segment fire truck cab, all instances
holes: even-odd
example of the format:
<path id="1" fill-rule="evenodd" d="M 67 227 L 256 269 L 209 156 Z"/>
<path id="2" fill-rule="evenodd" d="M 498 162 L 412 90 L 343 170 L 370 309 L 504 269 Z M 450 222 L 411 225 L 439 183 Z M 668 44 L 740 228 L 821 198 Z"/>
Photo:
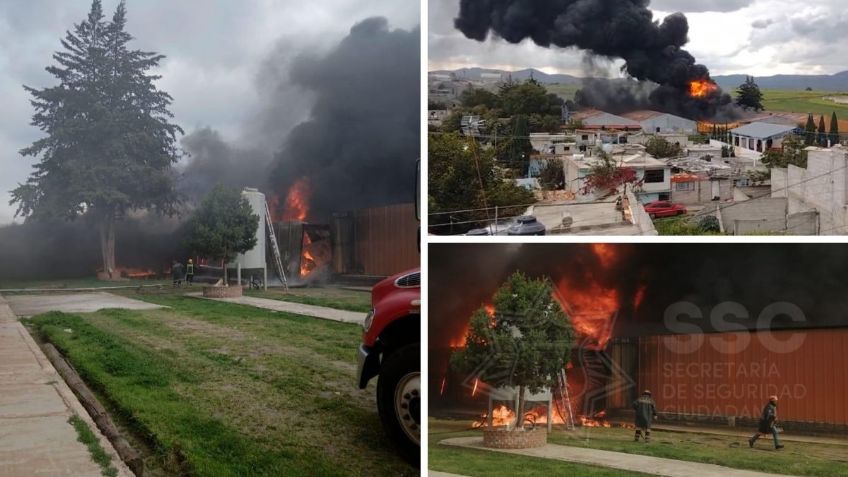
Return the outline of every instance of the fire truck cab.
<path id="1" fill-rule="evenodd" d="M 420 365 L 420 269 L 414 269 L 385 279 L 372 288 L 372 307 L 363 324 L 364 329 L 363 340 L 358 351 L 357 381 L 360 389 L 364 389 L 371 379 L 378 376 L 376 395 L 379 414 L 384 427 L 388 433 L 399 446 L 404 458 L 416 465 L 420 458 L 421 400 Z"/>

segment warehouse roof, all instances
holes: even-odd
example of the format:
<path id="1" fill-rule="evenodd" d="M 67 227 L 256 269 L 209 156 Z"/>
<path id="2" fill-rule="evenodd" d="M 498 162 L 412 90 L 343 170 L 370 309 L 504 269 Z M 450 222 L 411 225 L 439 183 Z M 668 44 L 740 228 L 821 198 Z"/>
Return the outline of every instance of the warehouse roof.
<path id="1" fill-rule="evenodd" d="M 756 122 L 731 130 L 731 133 L 742 136 L 752 137 L 758 139 L 766 139 L 787 134 L 797 128 L 794 126 L 790 126 L 760 122 Z"/>

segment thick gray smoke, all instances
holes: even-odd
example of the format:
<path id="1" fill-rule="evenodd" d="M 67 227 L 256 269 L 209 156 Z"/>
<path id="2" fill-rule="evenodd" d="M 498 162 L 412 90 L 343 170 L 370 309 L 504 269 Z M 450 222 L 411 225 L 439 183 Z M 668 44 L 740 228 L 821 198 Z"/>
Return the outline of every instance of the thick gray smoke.
<path id="1" fill-rule="evenodd" d="M 418 27 L 411 31 L 391 30 L 384 18 L 370 18 L 355 25 L 337 47 L 322 57 L 305 56 L 296 61 L 291 72 L 292 81 L 314 93 L 315 102 L 310 119 L 294 128 L 277 155 L 271 187 L 285 198 L 290 186 L 305 178 L 311 190 L 309 220 L 326 220 L 332 212 L 414 201 L 415 160 L 419 157 L 420 141 L 420 40 Z"/>
<path id="2" fill-rule="evenodd" d="M 470 39 L 485 41 L 490 32 L 513 44 L 528 39 L 543 47 L 579 48 L 590 54 L 607 58 L 625 60 L 623 71 L 634 78 L 659 85 L 648 95 L 651 108 L 698 119 L 704 119 L 727 114 L 732 98 L 718 90 L 702 98 L 694 98 L 689 94 L 691 81 L 711 81 L 709 70 L 703 65 L 697 64 L 695 58 L 682 47 L 688 42 L 688 19 L 681 13 L 670 14 L 662 22 L 654 21 L 653 14 L 649 8 L 650 0 L 460 0 L 460 13 L 454 25 Z"/>
<path id="3" fill-rule="evenodd" d="M 711 322 L 710 313 L 722 302 L 736 302 L 744 306 L 749 317 L 724 318 L 747 329 L 756 329 L 758 317 L 768 305 L 780 302 L 792 303 L 803 312 L 805 322 L 793 322 L 785 315 L 777 316 L 771 324 L 772 328 L 810 328 L 844 326 L 848 323 L 844 311 L 848 305 L 848 285 L 844 271 L 848 266 L 848 248 L 833 244 L 616 244 L 616 258 L 611 267 L 603 267 L 589 244 L 526 245 L 480 244 L 471 245 L 445 244 L 430 247 L 429 334 L 432 347 L 444 347 L 462 333 L 470 316 L 482 303 L 487 302 L 510 274 L 518 270 L 535 277 L 548 276 L 555 282 L 570 276 L 569 283 L 600 283 L 604 288 L 617 290 L 621 304 L 615 335 L 628 336 L 671 333 L 664 323 L 664 313 L 669 306 L 680 301 L 690 302 L 700 309 L 704 318 L 679 320 L 698 326 L 703 332 L 727 331 L 723 325 Z M 644 295 L 640 306 L 634 306 L 635 297 L 642 286 Z"/>

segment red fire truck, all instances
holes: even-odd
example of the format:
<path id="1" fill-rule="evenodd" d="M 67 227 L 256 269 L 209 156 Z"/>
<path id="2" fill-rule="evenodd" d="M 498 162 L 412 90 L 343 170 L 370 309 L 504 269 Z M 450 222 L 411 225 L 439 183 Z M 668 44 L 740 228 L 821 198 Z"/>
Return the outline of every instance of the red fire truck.
<path id="1" fill-rule="evenodd" d="M 415 269 L 392 276 L 378 283 L 372 290 L 372 307 L 363 324 L 364 329 L 363 340 L 358 352 L 357 382 L 360 389 L 364 389 L 372 378 L 379 376 L 376 393 L 379 414 L 384 427 L 393 440 L 397 442 L 404 457 L 414 465 L 418 464 L 420 456 L 421 402 L 420 359 L 420 269 Z M 416 216 L 420 219 L 418 204 L 418 180 L 416 180 Z"/>

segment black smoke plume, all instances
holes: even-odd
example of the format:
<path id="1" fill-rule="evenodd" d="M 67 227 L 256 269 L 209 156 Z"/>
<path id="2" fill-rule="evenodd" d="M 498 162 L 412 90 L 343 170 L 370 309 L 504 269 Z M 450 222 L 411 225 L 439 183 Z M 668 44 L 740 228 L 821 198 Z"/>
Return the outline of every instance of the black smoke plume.
<path id="1" fill-rule="evenodd" d="M 690 97 L 690 84 L 694 81 L 711 81 L 708 67 L 696 63 L 695 58 L 682 47 L 688 43 L 688 19 L 681 13 L 670 14 L 662 22 L 654 21 L 653 14 L 649 8 L 650 0 L 460 0 L 460 11 L 454 25 L 470 39 L 485 41 L 490 32 L 511 43 L 518 43 L 528 38 L 542 47 L 578 48 L 592 55 L 626 61 L 621 69 L 631 77 L 658 85 L 648 96 L 650 108 L 697 119 L 704 119 L 731 114 L 731 98 L 717 89 L 702 99 Z M 619 95 L 628 93 L 624 91 L 615 93 Z M 627 100 L 634 101 L 640 98 L 635 97 Z"/>
<path id="2" fill-rule="evenodd" d="M 747 310 L 748 317 L 721 317 L 743 329 L 757 329 L 759 316 L 769 304 L 787 302 L 799 307 L 806 321 L 795 322 L 785 315 L 777 316 L 770 324 L 770 329 L 840 327 L 848 326 L 848 280 L 844 277 L 848 264 L 848 246 L 833 244 L 615 244 L 616 258 L 611 267 L 602 267 L 600 259 L 587 244 L 436 244 L 430 246 L 429 264 L 429 336 L 431 348 L 444 347 L 461 335 L 472 313 L 490 298 L 511 273 L 518 270 L 535 277 L 549 276 L 556 284 L 564 277 L 572 278 L 569 283 L 596 281 L 606 288 L 617 289 L 621 305 L 613 336 L 636 336 L 672 333 L 663 320 L 668 306 L 683 301 L 690 302 L 700 309 L 703 319 L 683 317 L 679 321 L 696 326 L 704 332 L 731 331 L 728 325 L 711 321 L 711 314 L 721 302 L 738 302 Z M 638 308 L 634 303 L 635 296 L 644 286 L 644 297 Z"/>
<path id="3" fill-rule="evenodd" d="M 390 30 L 385 18 L 370 18 L 353 26 L 348 36 L 334 49 L 322 57 L 304 56 L 295 62 L 291 71 L 291 81 L 314 93 L 315 100 L 310 119 L 294 128 L 276 157 L 271 186 L 283 198 L 294 183 L 305 178 L 311 189 L 309 220 L 327 219 L 332 212 L 414 201 L 415 164 L 420 148 L 420 47 L 419 30 Z"/>

